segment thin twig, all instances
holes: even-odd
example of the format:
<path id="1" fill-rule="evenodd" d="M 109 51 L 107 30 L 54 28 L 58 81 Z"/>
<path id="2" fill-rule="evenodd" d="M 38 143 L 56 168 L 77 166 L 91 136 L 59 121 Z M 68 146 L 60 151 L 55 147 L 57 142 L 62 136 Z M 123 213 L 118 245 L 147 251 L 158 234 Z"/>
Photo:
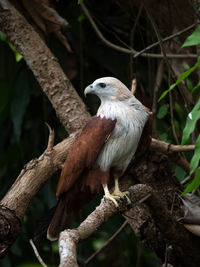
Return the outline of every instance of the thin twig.
<path id="1" fill-rule="evenodd" d="M 169 92 L 169 96 L 170 108 L 170 114 L 171 124 L 173 135 L 175 140 L 178 145 L 180 144 L 176 133 L 174 122 L 173 106 L 172 95 L 172 94 L 173 93 Z"/>
<path id="2" fill-rule="evenodd" d="M 32 239 L 29 240 L 29 241 L 34 251 L 35 255 L 40 263 L 43 267 L 47 267 L 47 266 L 44 262 L 39 254 L 39 253 Z"/>
<path id="3" fill-rule="evenodd" d="M 47 149 L 45 150 L 52 150 L 54 144 L 55 134 L 54 130 L 52 130 L 48 123 L 45 123 L 49 130 L 49 135 Z"/>
<path id="4" fill-rule="evenodd" d="M 157 101 L 157 97 L 158 91 L 161 85 L 163 79 L 164 73 L 164 62 L 165 61 L 161 60 L 160 61 L 158 64 L 157 72 L 156 75 L 156 79 L 153 91 L 153 101 L 152 105 L 153 119 L 153 132 L 155 132 L 156 126 L 156 117 Z"/>
<path id="5" fill-rule="evenodd" d="M 183 181 L 182 179 L 181 184 L 184 185 L 191 181 L 192 181 L 193 177 L 192 176 L 187 176 Z"/>
<path id="6" fill-rule="evenodd" d="M 154 20 L 145 4 L 145 0 L 143 1 L 144 5 L 144 8 L 149 19 L 151 23 L 156 35 L 160 46 L 161 52 L 163 56 L 165 62 L 169 69 L 170 71 L 171 69 L 172 74 L 174 74 L 170 64 L 167 57 L 169 56 L 165 53 L 165 51 L 162 38 L 161 38 L 159 30 Z"/>
<path id="7" fill-rule="evenodd" d="M 133 95 L 135 94 L 137 87 L 137 79 L 135 78 L 133 78 L 131 84 L 131 91 Z"/>
<path id="8" fill-rule="evenodd" d="M 144 8 L 151 23 L 157 37 L 160 47 L 164 60 L 171 74 L 173 82 L 175 83 L 177 78 L 175 73 L 170 63 L 168 58 L 169 58 L 168 54 L 165 53 L 165 51 L 162 38 L 161 37 L 158 27 L 155 22 L 148 9 L 145 4 L 145 0 L 144 1 Z M 178 88 L 181 95 L 184 101 L 185 105 L 185 107 L 187 107 L 187 103 L 184 95 L 178 84 Z"/>
<path id="9" fill-rule="evenodd" d="M 143 3 L 141 2 L 138 13 L 137 14 L 135 21 L 130 33 L 130 47 L 133 48 L 134 44 L 134 35 L 136 27 L 142 12 L 143 7 Z M 133 76 L 133 67 L 134 59 L 132 55 L 130 57 L 130 78 L 134 77 Z"/>
<path id="10" fill-rule="evenodd" d="M 165 142 L 154 138 L 152 138 L 151 143 L 151 145 L 150 145 L 153 150 L 155 150 L 166 153 L 170 153 L 174 152 L 174 153 L 190 151 L 194 151 L 195 147 L 195 145 L 182 145 L 184 146 L 178 145 L 174 145 L 170 143 Z"/>
<path id="11" fill-rule="evenodd" d="M 95 22 L 89 12 L 85 5 L 82 3 L 80 4 L 86 16 L 87 17 L 96 33 L 103 42 L 110 47 L 118 51 L 128 54 L 134 55 L 138 53 L 139 52 L 135 50 L 130 47 L 129 48 L 129 49 L 116 45 L 112 43 L 103 36 L 103 35 L 97 26 Z M 166 54 L 167 57 L 172 58 L 196 58 L 196 55 L 190 54 Z M 139 56 L 155 58 L 163 58 L 163 56 L 162 54 L 148 53 L 143 53 Z"/>
<path id="12" fill-rule="evenodd" d="M 186 32 L 190 30 L 196 26 L 196 24 L 195 23 L 187 27 L 182 30 L 171 35 L 162 39 L 162 42 L 165 42 L 170 40 L 181 35 Z M 159 41 L 156 42 L 146 47 L 142 50 L 136 53 L 133 57 L 135 58 L 139 56 L 143 53 L 158 45 L 159 45 Z M 192 56 L 195 58 L 195 55 Z"/>
<path id="13" fill-rule="evenodd" d="M 99 254 L 112 242 L 119 234 L 126 226 L 128 223 L 128 222 L 126 219 L 124 222 L 118 230 L 104 243 L 104 245 L 95 252 L 89 257 L 88 258 L 84 263 L 86 265 L 97 255 Z"/>

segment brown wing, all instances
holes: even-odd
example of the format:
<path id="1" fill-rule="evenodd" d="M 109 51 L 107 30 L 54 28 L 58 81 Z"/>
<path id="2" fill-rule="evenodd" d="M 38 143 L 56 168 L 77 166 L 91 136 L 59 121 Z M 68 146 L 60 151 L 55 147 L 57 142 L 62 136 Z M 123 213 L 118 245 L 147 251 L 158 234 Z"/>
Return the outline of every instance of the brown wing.
<path id="1" fill-rule="evenodd" d="M 116 124 L 116 120 L 107 119 L 105 118 L 101 118 L 96 116 L 91 118 L 85 126 L 73 144 L 68 154 L 62 170 L 60 178 L 58 183 L 56 195 L 58 199 L 62 193 L 69 191 L 68 190 L 72 187 L 76 181 L 86 168 L 90 169 L 94 164 L 98 154 L 104 144 L 111 134 Z"/>
<path id="2" fill-rule="evenodd" d="M 138 146 L 134 156 L 136 158 L 134 159 L 139 159 L 148 149 L 150 145 L 151 141 L 152 131 L 152 115 L 149 115 L 146 123 L 143 129 L 143 130 Z"/>

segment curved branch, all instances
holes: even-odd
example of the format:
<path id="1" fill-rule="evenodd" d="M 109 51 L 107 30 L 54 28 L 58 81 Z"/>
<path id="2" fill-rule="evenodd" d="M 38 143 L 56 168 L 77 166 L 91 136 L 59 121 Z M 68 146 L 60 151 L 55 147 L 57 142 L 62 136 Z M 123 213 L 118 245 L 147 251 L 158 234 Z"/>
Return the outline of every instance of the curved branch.
<path id="1" fill-rule="evenodd" d="M 93 28 L 100 39 L 108 46 L 116 50 L 127 54 L 132 55 L 135 57 L 140 56 L 154 58 L 163 58 L 163 55 L 161 54 L 149 53 L 144 53 L 144 50 L 139 52 L 131 48 L 125 48 L 114 44 L 107 40 L 103 35 L 97 26 L 95 22 L 89 12 L 85 5 L 82 3 L 80 3 L 81 6 L 86 16 L 90 22 Z M 196 58 L 196 55 L 190 54 L 166 54 L 167 57 L 172 58 Z M 167 40 L 163 40 L 161 41 L 166 41 L 170 38 L 165 39 Z"/>
<path id="2" fill-rule="evenodd" d="M 35 195 L 43 184 L 45 182 L 56 172 L 63 163 L 66 157 L 68 150 L 75 138 L 76 134 L 75 133 L 52 148 L 48 147 L 46 150 L 39 158 L 31 160 L 28 164 L 25 165 L 18 177 L 10 189 L 1 201 L 0 204 L 0 230 L 1 234 L 0 245 L 0 258 L 4 256 L 10 247 L 17 237 L 19 233 L 22 221 L 27 208 L 30 202 Z M 49 141 L 48 144 L 49 144 L 53 141 Z"/>
<path id="3" fill-rule="evenodd" d="M 191 234 L 184 228 L 184 226 L 177 222 L 170 212 L 165 206 L 162 202 L 160 198 L 154 193 L 151 187 L 146 185 L 139 184 L 129 188 L 131 195 L 131 199 L 134 206 L 138 205 L 138 203 L 144 202 L 147 207 L 149 208 L 150 212 L 155 220 L 155 223 L 167 242 L 173 246 L 174 252 L 180 259 L 183 258 L 184 253 L 188 253 L 193 249 L 189 247 L 189 242 L 191 238 Z M 120 211 L 122 213 L 127 210 L 127 206 L 121 203 L 118 211 L 112 202 L 108 201 L 109 202 L 103 202 L 82 222 L 78 228 L 72 230 L 70 229 L 61 232 L 59 240 L 60 262 L 60 267 L 68 266 L 69 267 L 78 267 L 76 256 L 76 247 L 79 242 L 87 238 L 96 232 L 96 231 L 101 225 L 103 223 Z M 180 245 L 181 247 L 183 243 L 186 247 L 180 250 Z"/>

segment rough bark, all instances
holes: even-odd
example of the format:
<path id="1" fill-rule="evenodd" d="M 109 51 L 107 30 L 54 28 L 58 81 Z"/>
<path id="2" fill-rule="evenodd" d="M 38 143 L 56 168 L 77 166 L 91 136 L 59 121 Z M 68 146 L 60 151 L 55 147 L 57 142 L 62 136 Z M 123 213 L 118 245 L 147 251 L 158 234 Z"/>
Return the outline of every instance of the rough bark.
<path id="1" fill-rule="evenodd" d="M 59 119 L 67 131 L 71 133 L 81 129 L 90 116 L 86 110 L 85 106 L 73 87 L 71 83 L 62 70 L 56 59 L 40 37 L 22 15 L 7 1 L 0 0 L 0 30 L 5 33 L 10 41 L 24 57 L 27 64 L 34 74 L 45 94 L 47 95 L 53 106 Z M 24 214 L 31 200 L 45 181 L 58 169 L 59 165 L 63 162 L 67 152 L 68 147 L 75 136 L 73 136 L 59 144 L 60 152 L 56 150 L 57 146 L 50 151 L 47 151 L 37 159 L 32 160 L 24 167 L 16 181 L 0 203 L 2 206 L 1 210 L 2 212 L 1 229 L 3 238 L 0 245 L 0 255 L 4 256 L 9 248 L 15 240 L 20 230 L 20 221 L 22 221 Z M 61 162 L 60 156 L 63 157 Z"/>
<path id="2" fill-rule="evenodd" d="M 70 81 L 66 76 L 60 66 L 55 57 L 48 48 L 38 34 L 22 15 L 7 1 L 0 0 L 0 10 L 1 14 L 0 19 L 0 30 L 7 35 L 9 40 L 23 56 L 28 66 L 32 71 L 44 92 L 48 97 L 54 108 L 58 117 L 65 128 L 70 133 L 80 130 L 89 118 L 89 114 L 86 110 L 85 106 L 73 87 Z M 7 7 L 4 6 L 6 2 Z"/>
<path id="3" fill-rule="evenodd" d="M 171 264 L 174 266 L 197 266 L 200 259 L 197 251 L 200 249 L 199 238 L 191 234 L 187 237 L 187 241 L 183 239 L 186 238 L 185 233 L 179 223 L 174 223 L 177 219 L 183 216 L 183 212 L 181 208 L 182 204 L 180 200 L 179 196 L 183 189 L 174 174 L 170 166 L 170 162 L 167 156 L 158 152 L 150 151 L 145 156 L 138 166 L 132 166 L 127 174 L 138 182 L 146 185 L 151 186 L 156 198 L 160 198 L 161 202 L 156 201 L 154 198 L 149 198 L 146 202 L 147 207 L 142 205 L 133 207 L 130 211 L 126 213 L 127 219 L 132 227 L 136 235 L 145 246 L 156 252 L 162 262 L 166 262 Z"/>
<path id="4" fill-rule="evenodd" d="M 153 238 L 157 240 L 159 235 L 162 235 L 163 249 L 161 254 L 161 258 L 164 258 L 166 245 L 170 248 L 170 258 L 168 258 L 167 262 L 176 266 L 197 266 L 199 261 L 199 255 L 194 259 L 190 256 L 194 253 L 198 254 L 199 245 L 198 244 L 199 241 L 197 237 L 192 237 L 190 233 L 180 224 L 176 221 L 174 216 L 170 212 L 165 205 L 158 194 L 152 190 L 150 186 L 139 184 L 129 188 L 131 195 L 131 201 L 135 207 L 125 214 L 128 215 L 127 219 L 134 229 L 136 225 L 135 225 L 130 217 L 137 209 L 137 217 L 139 214 L 140 219 L 145 217 L 153 222 L 150 229 L 150 223 L 148 222 L 148 236 L 145 236 L 145 228 L 147 228 L 147 220 L 145 225 L 143 225 L 144 237 L 145 239 L 149 238 L 149 242 L 154 242 Z M 124 212 L 127 210 L 127 206 L 122 202 L 118 209 L 114 206 L 112 202 L 108 201 L 107 203 L 103 202 L 82 222 L 78 228 L 71 230 L 71 229 L 63 231 L 60 235 L 59 241 L 60 255 L 60 267 L 66 266 L 70 267 L 78 266 L 76 255 L 76 247 L 78 243 L 92 235 L 100 225 L 119 212 Z M 158 236 L 154 236 L 154 234 L 149 231 L 152 227 L 156 228 Z M 143 199 L 144 204 L 138 203 Z M 137 225 L 139 220 L 136 220 Z M 185 257 L 187 254 L 187 260 Z M 194 251 L 194 244 L 195 248 L 195 252 Z"/>
<path id="5" fill-rule="evenodd" d="M 66 157 L 67 152 L 73 141 L 75 137 L 75 134 L 73 134 L 51 149 L 47 149 L 39 158 L 31 160 L 28 164 L 25 165 L 15 182 L 7 193 L 1 201 L 0 204 L 0 258 L 4 256 L 17 237 L 19 233 L 22 222 L 27 208 L 30 202 L 35 195 L 44 183 L 60 168 L 64 161 Z"/>

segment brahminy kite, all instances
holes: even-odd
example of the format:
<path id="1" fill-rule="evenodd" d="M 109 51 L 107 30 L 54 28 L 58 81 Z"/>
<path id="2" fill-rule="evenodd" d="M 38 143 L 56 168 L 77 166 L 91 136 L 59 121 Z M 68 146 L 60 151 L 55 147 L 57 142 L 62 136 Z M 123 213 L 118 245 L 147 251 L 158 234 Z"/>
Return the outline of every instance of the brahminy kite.
<path id="1" fill-rule="evenodd" d="M 122 176 L 130 162 L 136 152 L 143 130 L 148 118 L 148 115 L 140 101 L 136 99 L 129 89 L 123 83 L 117 79 L 112 77 L 105 77 L 96 80 L 85 89 L 85 95 L 90 94 L 95 94 L 100 98 L 101 104 L 96 115 L 89 120 L 76 139 L 69 151 L 61 173 L 57 188 L 56 196 L 58 201 L 55 211 L 48 228 L 47 235 L 48 239 L 53 240 L 58 239 L 60 232 L 68 227 L 73 214 L 77 211 L 95 195 L 101 191 L 101 185 L 104 190 L 104 199 L 113 201 L 115 206 L 119 206 L 117 200 L 124 197 L 129 203 L 128 192 L 120 192 L 118 180 Z M 110 178 L 114 179 L 115 189 L 111 194 L 108 188 L 108 183 Z M 149 138 L 145 137 L 146 141 Z"/>

